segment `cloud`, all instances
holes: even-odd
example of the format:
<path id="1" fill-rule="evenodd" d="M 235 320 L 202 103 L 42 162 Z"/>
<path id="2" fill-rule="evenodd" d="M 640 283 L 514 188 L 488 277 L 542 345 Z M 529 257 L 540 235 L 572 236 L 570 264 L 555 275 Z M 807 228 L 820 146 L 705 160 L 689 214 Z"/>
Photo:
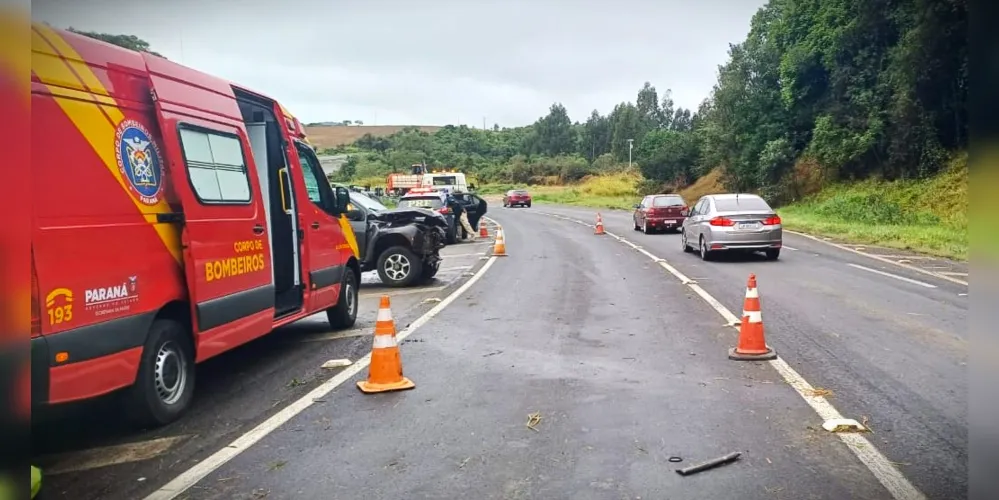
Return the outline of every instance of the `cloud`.
<path id="1" fill-rule="evenodd" d="M 583 121 L 595 107 L 605 114 L 618 102 L 633 100 L 644 82 L 649 80 L 661 93 L 671 87 L 677 105 L 696 108 L 715 82 L 717 66 L 726 61 L 728 44 L 740 42 L 748 31 L 750 18 L 764 0 L 709 0 L 698 3 L 680 0 L 535 0 L 480 1 L 430 0 L 419 2 L 396 0 L 243 0 L 238 2 L 215 0 L 34 0 L 33 18 L 60 27 L 135 35 L 148 41 L 153 49 L 178 62 L 239 83 L 276 98 L 305 122 L 350 119 L 383 124 L 431 124 L 460 123 L 514 126 L 532 123 L 555 101 L 564 103 L 573 119 Z"/>

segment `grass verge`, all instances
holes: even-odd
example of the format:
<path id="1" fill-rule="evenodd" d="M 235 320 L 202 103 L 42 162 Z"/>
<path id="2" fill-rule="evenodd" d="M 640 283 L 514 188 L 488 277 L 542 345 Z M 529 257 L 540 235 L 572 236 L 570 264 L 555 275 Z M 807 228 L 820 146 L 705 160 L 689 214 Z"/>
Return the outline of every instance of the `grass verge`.
<path id="1" fill-rule="evenodd" d="M 915 251 L 920 253 L 961 260 L 968 259 L 967 176 L 966 155 L 961 155 L 941 174 L 926 180 L 885 182 L 876 180 L 829 186 L 813 198 L 779 209 L 785 228 L 834 238 L 849 242 L 869 244 Z"/>

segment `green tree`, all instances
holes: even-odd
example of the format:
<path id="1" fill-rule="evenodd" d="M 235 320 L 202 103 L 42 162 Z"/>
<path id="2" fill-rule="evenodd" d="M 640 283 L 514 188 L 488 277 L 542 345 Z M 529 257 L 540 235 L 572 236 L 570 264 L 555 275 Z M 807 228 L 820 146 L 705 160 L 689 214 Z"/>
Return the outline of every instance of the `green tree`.
<path id="1" fill-rule="evenodd" d="M 686 184 L 694 178 L 695 168 L 698 162 L 700 154 L 699 146 L 696 135 L 690 132 L 683 132 L 675 130 L 655 130 L 647 134 L 635 152 L 635 158 L 644 177 L 661 183 L 669 183 L 681 186 Z"/>
<path id="2" fill-rule="evenodd" d="M 146 41 L 134 35 L 115 34 L 78 30 L 69 26 L 68 31 L 96 39 L 131 50 L 149 53 L 161 57 L 165 57 L 150 49 L 150 44 Z"/>
<path id="3" fill-rule="evenodd" d="M 548 115 L 538 120 L 535 125 L 536 139 L 534 146 L 539 153 L 549 156 L 555 156 L 572 152 L 575 148 L 575 139 L 572 129 L 572 123 L 564 106 L 560 103 L 555 103 L 550 108 Z"/>
<path id="4" fill-rule="evenodd" d="M 627 161 L 629 153 L 629 145 L 628 140 L 633 139 L 635 148 L 639 146 L 644 132 L 640 114 L 634 104 L 630 103 L 624 103 L 615 107 L 611 115 L 611 120 L 613 125 L 612 140 L 612 152 L 619 161 Z"/>

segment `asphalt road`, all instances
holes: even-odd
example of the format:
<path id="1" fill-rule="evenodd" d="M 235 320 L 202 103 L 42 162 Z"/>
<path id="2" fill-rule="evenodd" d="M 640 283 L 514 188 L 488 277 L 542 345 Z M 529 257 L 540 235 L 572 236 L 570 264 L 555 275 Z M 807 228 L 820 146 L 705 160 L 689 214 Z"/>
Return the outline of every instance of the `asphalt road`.
<path id="1" fill-rule="evenodd" d="M 413 391 L 372 395 L 358 393 L 352 378 L 217 468 L 199 467 L 206 475 L 186 489 L 179 498 L 209 499 L 252 498 L 635 498 L 790 499 L 891 498 L 891 494 L 838 437 L 821 429 L 822 419 L 768 363 L 728 361 L 726 354 L 736 335 L 714 308 L 645 256 L 613 238 L 595 236 L 588 227 L 539 214 L 552 208 L 499 210 L 493 215 L 505 228 L 508 257 L 497 258 L 469 289 L 405 339 L 401 346 L 406 375 L 418 385 Z M 960 339 L 942 332 L 957 328 L 962 300 L 945 286 L 908 291 L 890 278 L 852 267 L 803 242 L 779 262 L 718 262 L 709 267 L 680 252 L 676 236 L 635 237 L 645 248 L 681 266 L 731 310 L 741 310 L 746 277 L 750 271 L 758 273 L 769 342 L 814 385 L 834 390 L 833 403 L 850 418 L 870 417 L 871 441 L 893 456 L 924 461 L 901 467 L 932 498 L 959 498 L 962 479 L 947 476 L 963 452 L 961 370 Z M 686 478 L 674 470 L 735 451 L 743 453 L 738 462 Z M 626 219 L 612 213 L 604 216 L 609 230 L 631 237 Z M 593 212 L 559 208 L 560 213 L 590 218 Z M 528 415 L 537 412 L 542 418 L 534 429 L 527 428 Z M 912 307 L 925 317 L 906 315 Z"/>
<path id="2" fill-rule="evenodd" d="M 83 404 L 71 406 L 36 419 L 32 434 L 34 463 L 42 467 L 45 474 L 41 500 L 63 499 L 80 500 L 92 499 L 121 500 L 141 498 L 180 471 L 202 460 L 334 375 L 319 367 L 327 360 L 344 358 L 355 360 L 369 353 L 379 300 L 382 294 L 390 294 L 393 313 L 401 327 L 421 315 L 443 297 L 466 281 L 471 273 L 483 265 L 485 253 L 491 246 L 489 241 L 448 246 L 441 251 L 444 260 L 435 280 L 419 288 L 390 289 L 382 285 L 375 272 L 363 273 L 361 282 L 358 320 L 353 330 L 331 331 L 323 313 L 279 329 L 271 334 L 199 365 L 194 405 L 181 420 L 163 428 L 144 432 L 130 428 L 119 416 L 114 396 Z"/>
<path id="3" fill-rule="evenodd" d="M 733 258 L 707 263 L 680 251 L 679 234 L 644 235 L 633 231 L 629 212 L 603 211 L 606 230 L 677 268 L 720 303 L 713 306 L 655 262 L 616 237 L 592 235 L 592 229 L 564 218 L 593 222 L 593 210 L 538 205 L 530 209 L 498 209 L 489 215 L 504 225 L 508 256 L 482 261 L 483 246 L 449 246 L 458 273 L 446 288 L 392 298 L 398 328 L 415 321 L 418 326 L 400 345 L 406 373 L 418 386 L 410 392 L 362 395 L 353 383 L 368 373 L 362 371 L 224 462 L 210 467 L 203 460 L 334 375 L 317 369 L 325 359 L 363 356 L 370 348 L 371 337 L 299 342 L 294 337 L 331 337 L 320 324 L 300 334 L 272 335 L 201 369 L 210 370 L 191 416 L 163 430 L 117 441 L 181 436 L 169 449 L 150 458 L 52 476 L 45 484 L 47 498 L 140 498 L 183 473 L 199 472 L 176 498 L 206 499 L 591 498 L 791 499 L 892 498 L 891 493 L 840 438 L 821 429 L 822 419 L 770 363 L 729 361 L 725 353 L 737 339 L 716 308 L 741 311 L 747 274 L 757 274 L 768 343 L 812 386 L 832 391 L 826 398 L 845 416 L 869 424 L 868 441 L 929 498 L 965 498 L 967 449 L 967 286 L 791 234 L 779 262 Z M 674 470 L 735 451 L 743 453 L 736 463 L 682 478 Z M 438 314 L 415 319 L 430 309 L 425 296 L 445 298 Z M 529 413 L 542 417 L 533 430 L 527 426 Z M 359 329 L 370 331 L 374 306 Z M 961 275 L 960 265 L 952 263 L 950 277 Z M 457 288 L 474 271 L 474 283 Z"/>
<path id="4" fill-rule="evenodd" d="M 795 234 L 784 234 L 785 247 L 778 262 L 766 262 L 761 255 L 745 258 L 733 257 L 706 263 L 694 255 L 681 252 L 679 234 L 643 234 L 634 230 L 631 212 L 602 211 L 605 228 L 663 258 L 735 312 L 741 309 L 746 278 L 750 272 L 757 274 L 768 343 L 811 384 L 833 391 L 830 401 L 846 416 L 860 420 L 866 418 L 874 432 L 870 439 L 929 498 L 966 498 L 968 443 L 967 434 L 968 286 L 873 259 Z M 905 264 L 966 279 L 967 267 L 959 263 L 904 255 L 890 256 Z M 566 216 L 594 223 L 594 210 L 538 205 L 533 217 L 550 219 L 542 213 Z M 894 252 L 862 246 L 852 246 L 882 256 Z"/>

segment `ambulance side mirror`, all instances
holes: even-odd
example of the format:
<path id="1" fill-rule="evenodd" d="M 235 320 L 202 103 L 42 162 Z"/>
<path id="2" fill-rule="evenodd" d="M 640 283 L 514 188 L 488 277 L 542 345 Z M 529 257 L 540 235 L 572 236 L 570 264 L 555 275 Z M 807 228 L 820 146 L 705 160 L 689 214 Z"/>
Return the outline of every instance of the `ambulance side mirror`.
<path id="1" fill-rule="evenodd" d="M 343 213 L 347 212 L 347 207 L 349 203 L 349 190 L 346 188 L 337 186 L 339 187 L 335 187 L 335 193 L 336 207 L 334 207 L 335 213 Z"/>

